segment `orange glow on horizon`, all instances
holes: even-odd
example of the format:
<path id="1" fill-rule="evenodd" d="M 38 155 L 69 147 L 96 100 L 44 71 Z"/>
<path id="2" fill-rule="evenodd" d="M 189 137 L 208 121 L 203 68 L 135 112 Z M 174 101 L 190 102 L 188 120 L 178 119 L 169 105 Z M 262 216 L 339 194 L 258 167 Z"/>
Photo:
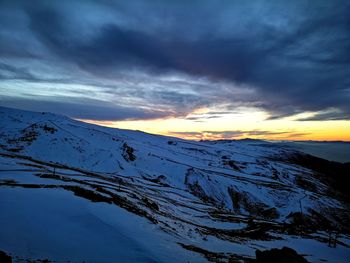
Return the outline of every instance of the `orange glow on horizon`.
<path id="1" fill-rule="evenodd" d="M 246 138 L 273 140 L 304 140 L 327 141 L 350 141 L 350 121 L 298 121 L 292 118 L 288 118 L 275 120 L 266 120 L 266 113 L 258 111 L 247 111 L 233 114 L 228 114 L 212 119 L 200 119 L 196 120 L 183 118 L 169 118 L 149 120 L 102 121 L 90 120 L 80 120 L 82 121 L 103 126 L 124 129 L 138 130 L 150 133 L 182 138 L 184 139 L 197 140 L 241 139 Z M 206 112 L 202 109 L 195 112 L 201 114 Z"/>

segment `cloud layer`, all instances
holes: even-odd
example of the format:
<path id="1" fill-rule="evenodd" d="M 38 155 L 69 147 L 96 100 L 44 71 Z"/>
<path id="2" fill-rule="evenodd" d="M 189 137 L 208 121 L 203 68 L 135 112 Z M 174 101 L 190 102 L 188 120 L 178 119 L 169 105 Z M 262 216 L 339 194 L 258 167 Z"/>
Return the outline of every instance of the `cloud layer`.
<path id="1" fill-rule="evenodd" d="M 169 132 L 170 135 L 182 137 L 190 139 L 201 140 L 205 140 L 207 139 L 214 140 L 237 139 L 254 137 L 255 138 L 275 138 L 286 139 L 294 137 L 301 137 L 309 134 L 307 133 L 294 132 L 286 131 L 278 131 L 272 132 L 274 131 L 260 130 L 230 130 L 226 131 L 212 131 L 190 132 L 192 131 L 185 132 L 181 132 L 173 131 Z"/>
<path id="2" fill-rule="evenodd" d="M 139 119 L 158 118 L 168 116 L 185 116 L 196 108 L 225 105 L 227 111 L 239 106 L 256 107 L 267 111 L 271 119 L 289 116 L 307 111 L 316 112 L 315 116 L 303 120 L 329 120 L 350 119 L 350 4 L 346 1 L 206 1 L 73 1 L 0 1 L 0 85 L 13 88 L 3 89 L 1 103 L 8 105 L 11 101 L 30 109 L 40 109 L 62 113 L 75 117 L 106 120 Z"/>

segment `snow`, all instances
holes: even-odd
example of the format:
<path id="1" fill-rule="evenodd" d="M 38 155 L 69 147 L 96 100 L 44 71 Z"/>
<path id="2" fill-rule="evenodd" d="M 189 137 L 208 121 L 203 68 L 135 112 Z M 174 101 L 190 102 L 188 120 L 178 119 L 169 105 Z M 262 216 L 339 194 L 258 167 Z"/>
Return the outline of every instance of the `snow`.
<path id="1" fill-rule="evenodd" d="M 72 198 L 72 194 L 62 190 L 50 189 L 30 190 L 0 188 L 1 210 L 7 213 L 0 213 L 0 247 L 9 253 L 22 257 L 27 257 L 35 259 L 46 258 L 60 262 L 65 262 L 69 260 L 73 262 L 159 262 L 177 262 L 191 259 L 192 262 L 201 261 L 189 252 L 181 249 L 178 245 L 174 244 L 173 238 L 160 231 L 144 219 L 115 206 L 99 203 L 88 202 L 81 198 Z"/>

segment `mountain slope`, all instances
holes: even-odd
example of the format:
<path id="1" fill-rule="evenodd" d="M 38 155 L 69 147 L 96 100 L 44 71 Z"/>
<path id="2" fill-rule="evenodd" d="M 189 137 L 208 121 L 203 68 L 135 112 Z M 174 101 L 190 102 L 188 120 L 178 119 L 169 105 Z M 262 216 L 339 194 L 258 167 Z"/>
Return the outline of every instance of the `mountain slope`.
<path id="1" fill-rule="evenodd" d="M 314 171 L 292 162 L 294 156 L 301 156 L 299 152 L 261 141 L 249 140 L 238 141 L 198 142 L 149 134 L 141 132 L 115 129 L 88 124 L 53 114 L 28 112 L 0 107 L 0 195 L 3 201 L 0 208 L 8 213 L 0 218 L 1 228 L 0 248 L 18 256 L 30 258 L 44 257 L 58 261 L 91 261 L 108 262 L 111 258 L 120 260 L 128 258 L 132 261 L 169 262 L 188 261 L 192 262 L 219 261 L 252 261 L 256 249 L 265 249 L 287 245 L 306 255 L 310 261 L 329 260 L 333 262 L 346 262 L 350 256 L 349 239 L 349 205 L 342 194 L 331 187 L 320 171 Z M 329 235 L 337 235 L 336 248 L 328 247 Z M 74 252 L 68 249 L 66 239 L 76 240 Z M 17 218 L 28 218 L 29 226 L 23 226 L 23 221 Z M 40 222 L 45 222 L 48 231 L 42 231 Z M 60 233 L 50 230 L 60 224 Z M 90 237 L 89 242 L 84 242 L 86 236 Z M 40 232 L 33 236 L 31 231 Z M 23 245 L 18 245 L 19 238 Z"/>

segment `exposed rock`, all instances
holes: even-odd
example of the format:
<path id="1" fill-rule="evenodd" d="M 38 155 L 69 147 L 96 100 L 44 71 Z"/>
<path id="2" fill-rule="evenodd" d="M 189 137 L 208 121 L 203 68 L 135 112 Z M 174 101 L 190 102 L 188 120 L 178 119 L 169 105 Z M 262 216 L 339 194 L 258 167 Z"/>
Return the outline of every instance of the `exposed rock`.
<path id="1" fill-rule="evenodd" d="M 232 160 L 224 160 L 222 161 L 223 165 L 224 165 L 228 166 L 237 171 L 240 171 L 241 170 L 239 166 L 238 168 L 238 164 L 237 166 L 236 163 Z M 224 159 L 223 157 L 222 159 Z"/>
<path id="2" fill-rule="evenodd" d="M 276 248 L 269 250 L 262 251 L 258 250 L 256 250 L 256 262 L 259 263 L 278 263 L 282 262 L 287 263 L 307 263 L 308 261 L 300 255 L 294 250 L 290 248 L 286 247 L 281 248 L 283 249 L 276 249 Z"/>
<path id="3" fill-rule="evenodd" d="M 134 154 L 134 149 L 127 144 L 125 142 L 122 147 L 123 147 L 123 154 L 122 154 L 124 159 L 129 162 L 129 161 L 133 161 L 136 160 L 136 156 Z"/>
<path id="4" fill-rule="evenodd" d="M 5 263 L 12 263 L 12 257 L 8 255 L 4 252 L 0 250 L 0 262 Z"/>
<path id="5" fill-rule="evenodd" d="M 270 207 L 267 205 L 258 200 L 254 199 L 249 193 L 244 192 L 240 192 L 236 190 L 232 187 L 228 188 L 229 197 L 231 197 L 232 203 L 233 208 L 235 212 L 240 212 L 241 209 L 243 209 L 249 213 L 250 215 L 267 219 L 274 219 L 279 218 L 279 214 L 276 208 L 272 207 Z"/>
<path id="6" fill-rule="evenodd" d="M 143 199 L 142 197 L 142 201 L 146 204 L 145 205 L 148 207 L 153 210 L 158 211 L 159 211 L 159 207 L 156 203 L 145 197 Z"/>

